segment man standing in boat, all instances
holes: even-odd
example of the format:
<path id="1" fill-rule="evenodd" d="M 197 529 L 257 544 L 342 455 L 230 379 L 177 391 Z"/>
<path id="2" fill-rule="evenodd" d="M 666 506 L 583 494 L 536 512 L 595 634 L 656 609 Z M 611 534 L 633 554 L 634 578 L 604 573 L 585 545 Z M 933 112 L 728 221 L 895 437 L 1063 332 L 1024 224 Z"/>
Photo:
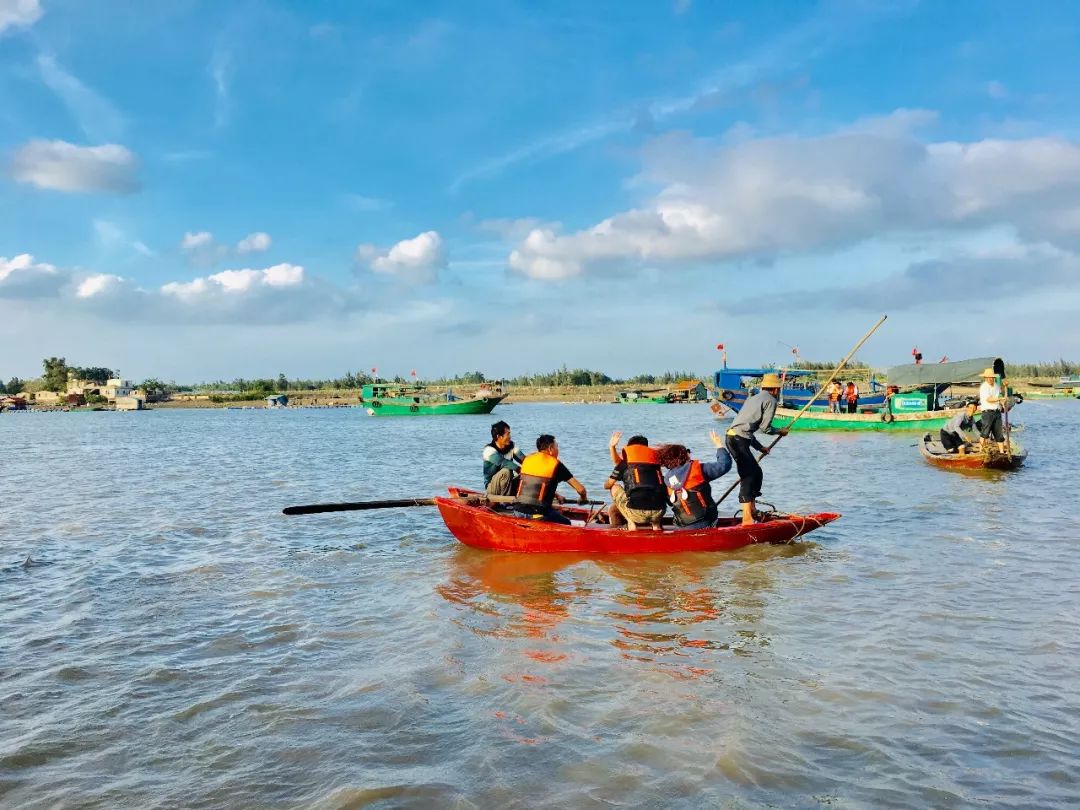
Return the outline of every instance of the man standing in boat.
<path id="1" fill-rule="evenodd" d="M 997 442 L 999 451 L 1004 454 L 1006 450 L 1005 440 L 1002 422 L 1004 397 L 1002 395 L 1002 388 L 997 381 L 997 376 L 992 368 L 986 368 L 982 375 L 983 381 L 980 387 L 979 395 L 981 415 L 980 444 L 983 451 L 987 450 L 991 437 Z"/>
<path id="2" fill-rule="evenodd" d="M 510 426 L 504 421 L 498 421 L 491 426 L 492 441 L 484 447 L 482 454 L 485 490 L 488 495 L 510 495 L 516 491 L 520 466 L 526 455 L 513 443 Z"/>
<path id="3" fill-rule="evenodd" d="M 771 424 L 776 408 L 781 382 L 777 374 L 773 373 L 763 376 L 760 392 L 748 398 L 733 420 L 726 436 L 726 448 L 735 462 L 740 478 L 739 498 L 743 513 L 742 522 L 744 526 L 755 523 L 755 499 L 761 495 L 763 475 L 760 465 L 754 455 L 754 449 L 766 454 L 769 450 L 759 442 L 755 435 L 757 431 L 767 434 L 787 435 L 788 429 L 773 430 Z"/>
<path id="4" fill-rule="evenodd" d="M 631 530 L 636 530 L 638 525 L 648 525 L 654 530 L 662 530 L 662 519 L 667 507 L 667 501 L 660 460 L 656 450 L 648 446 L 648 439 L 641 435 L 630 437 L 622 454 L 616 449 L 622 432 L 615 430 L 609 443 L 610 454 L 615 467 L 604 487 L 611 492 L 612 505 L 609 511 L 610 524 L 614 527 L 625 526 Z"/>
<path id="5" fill-rule="evenodd" d="M 844 397 L 847 408 L 846 413 L 853 414 L 857 413 L 857 409 L 860 393 L 858 387 L 854 381 L 848 381 L 844 391 Z"/>
<path id="6" fill-rule="evenodd" d="M 558 483 L 566 482 L 576 491 L 582 504 L 588 502 L 586 490 L 558 458 L 559 448 L 554 436 L 545 433 L 536 440 L 537 452 L 526 456 L 521 464 L 519 481 L 514 508 L 520 514 L 526 517 L 570 526 L 571 521 L 553 508 L 553 501 L 565 502 L 564 498 L 556 493 Z"/>
<path id="7" fill-rule="evenodd" d="M 830 384 L 827 391 L 829 410 L 830 413 L 841 413 L 840 401 L 842 394 L 842 389 L 839 381 L 833 380 Z"/>
<path id="8" fill-rule="evenodd" d="M 966 455 L 966 446 L 969 441 L 975 441 L 964 432 L 974 430 L 973 418 L 978 405 L 973 401 L 969 401 L 961 412 L 952 417 L 939 432 L 940 440 L 946 451 L 950 453 L 956 453 L 961 456 Z"/>

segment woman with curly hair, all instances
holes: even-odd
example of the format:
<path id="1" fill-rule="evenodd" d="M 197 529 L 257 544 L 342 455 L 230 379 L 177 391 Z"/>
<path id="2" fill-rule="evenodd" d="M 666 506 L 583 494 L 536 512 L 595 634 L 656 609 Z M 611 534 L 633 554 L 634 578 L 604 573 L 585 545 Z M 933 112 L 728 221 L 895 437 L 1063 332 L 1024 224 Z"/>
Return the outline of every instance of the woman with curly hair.
<path id="1" fill-rule="evenodd" d="M 724 439 L 714 431 L 710 431 L 710 438 L 717 450 L 715 462 L 703 462 L 692 459 L 688 447 L 676 444 L 663 446 L 657 450 L 661 464 L 666 470 L 665 481 L 676 524 L 681 528 L 688 529 L 706 528 L 714 524 L 718 515 L 717 505 L 712 495 L 710 482 L 726 474 L 732 468 L 732 458 L 724 446 Z"/>

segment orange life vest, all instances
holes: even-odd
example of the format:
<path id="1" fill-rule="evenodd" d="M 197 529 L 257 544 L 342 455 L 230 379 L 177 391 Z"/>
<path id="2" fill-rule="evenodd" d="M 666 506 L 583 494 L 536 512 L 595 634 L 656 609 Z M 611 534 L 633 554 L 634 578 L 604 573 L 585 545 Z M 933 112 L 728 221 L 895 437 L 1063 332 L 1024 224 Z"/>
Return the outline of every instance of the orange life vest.
<path id="1" fill-rule="evenodd" d="M 852 383 L 848 383 L 846 387 L 845 397 L 848 402 L 855 402 L 858 398 L 858 394 L 855 385 Z"/>
<path id="2" fill-rule="evenodd" d="M 831 402 L 835 402 L 839 401 L 841 394 L 841 388 L 839 384 L 834 383 L 830 385 L 828 392 L 828 400 Z"/>
<path id="3" fill-rule="evenodd" d="M 536 452 L 525 457 L 521 464 L 519 485 L 516 495 L 516 505 L 549 508 L 553 503 L 556 487 L 553 482 L 555 472 L 560 462 L 557 458 L 543 452 Z"/>
<path id="4" fill-rule="evenodd" d="M 673 513 L 677 523 L 684 526 L 704 520 L 715 521 L 717 517 L 717 506 L 713 498 L 710 483 L 704 478 L 700 461 L 693 460 L 686 480 L 681 490 L 668 489 L 669 496 L 674 503 Z"/>
<path id="5" fill-rule="evenodd" d="M 623 475 L 623 481 L 629 507 L 637 509 L 663 509 L 666 503 L 665 492 L 659 455 L 655 449 L 644 445 L 627 445 L 624 452 L 627 464 L 627 468 Z"/>

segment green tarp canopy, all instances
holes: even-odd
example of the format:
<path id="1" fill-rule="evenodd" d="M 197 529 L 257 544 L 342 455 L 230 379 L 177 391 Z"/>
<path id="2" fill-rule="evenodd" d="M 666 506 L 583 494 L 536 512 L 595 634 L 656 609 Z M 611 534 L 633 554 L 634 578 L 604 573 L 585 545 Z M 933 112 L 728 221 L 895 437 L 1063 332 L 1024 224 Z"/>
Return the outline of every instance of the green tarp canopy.
<path id="1" fill-rule="evenodd" d="M 985 357 L 954 362 L 931 364 L 908 364 L 890 368 L 887 373 L 888 384 L 905 388 L 917 387 L 927 385 L 944 385 L 979 380 L 984 370 L 993 367 L 1000 359 L 993 357 Z"/>

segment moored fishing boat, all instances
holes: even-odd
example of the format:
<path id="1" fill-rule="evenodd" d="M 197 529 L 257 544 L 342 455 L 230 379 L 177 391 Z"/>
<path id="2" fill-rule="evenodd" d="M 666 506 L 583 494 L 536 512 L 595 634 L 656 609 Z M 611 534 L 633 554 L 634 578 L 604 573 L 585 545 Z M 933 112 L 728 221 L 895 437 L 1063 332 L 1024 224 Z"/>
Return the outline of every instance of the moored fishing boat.
<path id="1" fill-rule="evenodd" d="M 933 439 L 932 434 L 926 433 L 919 443 L 920 453 L 925 460 L 932 465 L 947 469 L 962 470 L 985 469 L 1010 470 L 1020 467 L 1027 457 L 1027 451 L 1017 442 L 1009 440 L 1010 453 L 999 453 L 993 443 L 989 452 L 969 452 L 962 455 L 947 452 L 940 442 Z"/>
<path id="2" fill-rule="evenodd" d="M 490 413 L 498 403 L 505 399 L 506 394 L 486 392 L 483 388 L 472 398 L 451 398 L 450 394 L 439 396 L 428 393 L 425 386 L 416 384 L 402 385 L 376 383 L 363 386 L 361 390 L 361 406 L 372 416 L 462 415 Z"/>
<path id="3" fill-rule="evenodd" d="M 784 383 L 779 400 L 784 406 L 797 410 L 812 400 L 824 401 L 824 395 L 818 396 L 819 384 L 815 372 L 803 369 L 729 368 L 726 364 L 714 374 L 714 386 L 718 397 L 725 405 L 738 411 L 749 396 L 758 391 L 758 384 L 765 373 L 779 373 Z M 872 380 L 868 383 L 860 383 L 860 387 L 871 390 L 860 390 L 859 399 L 860 406 L 872 407 L 882 405 L 885 400 L 884 390 L 875 390 L 879 384 Z"/>
<path id="4" fill-rule="evenodd" d="M 441 516 L 451 533 L 461 542 L 472 547 L 503 551 L 533 553 L 575 552 L 605 554 L 671 553 L 693 551 L 732 551 L 752 544 L 769 543 L 788 543 L 839 518 L 838 513 L 821 513 L 805 515 L 778 515 L 745 527 L 735 518 L 722 518 L 715 527 L 695 530 L 678 529 L 662 531 L 646 530 L 629 531 L 596 521 L 597 514 L 586 507 L 563 505 L 561 512 L 576 523 L 570 526 L 519 517 L 512 512 L 499 511 L 484 503 L 482 494 L 459 488 L 450 488 L 450 496 L 434 498 Z"/>
<path id="5" fill-rule="evenodd" d="M 673 398 L 666 393 L 650 395 L 638 390 L 632 391 L 621 391 L 617 393 L 613 401 L 617 404 L 668 404 L 673 402 Z"/>
<path id="6" fill-rule="evenodd" d="M 788 428 L 795 430 L 825 430 L 848 431 L 856 430 L 897 431 L 940 429 L 954 415 L 963 409 L 952 409 L 916 412 L 891 412 L 884 410 L 850 414 L 846 413 L 831 413 L 824 409 L 811 409 L 797 421 L 792 423 L 799 411 L 778 407 L 772 421 L 773 429 Z"/>

